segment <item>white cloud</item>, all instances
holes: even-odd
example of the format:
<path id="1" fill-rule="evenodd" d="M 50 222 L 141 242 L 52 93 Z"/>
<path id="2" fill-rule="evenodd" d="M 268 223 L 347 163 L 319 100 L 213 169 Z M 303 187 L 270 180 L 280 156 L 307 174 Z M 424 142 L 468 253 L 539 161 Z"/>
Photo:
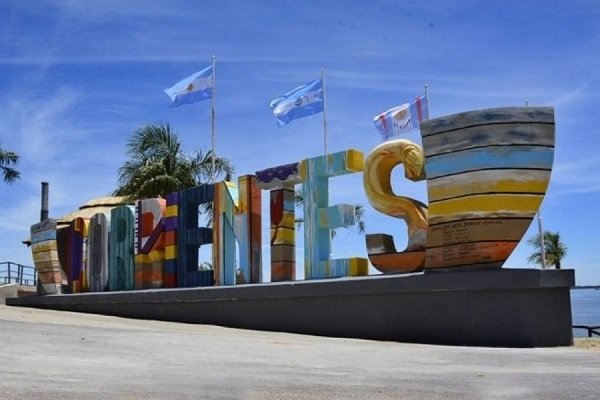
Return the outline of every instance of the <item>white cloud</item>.
<path id="1" fill-rule="evenodd" d="M 575 158 L 568 161 L 557 162 L 553 169 L 551 180 L 552 188 L 552 194 L 556 196 L 562 196 L 578 194 L 594 194 L 600 193 L 600 174 L 596 173 L 600 168 L 600 156 L 593 155 L 591 156 Z"/>
<path id="2" fill-rule="evenodd" d="M 28 159 L 33 166 L 42 166 L 55 159 L 61 152 L 60 148 L 64 141 L 80 134 L 74 127 L 68 124 L 68 117 L 79 97 L 76 91 L 69 88 L 62 88 L 55 93 L 43 98 L 26 94 L 20 96 L 16 95 L 11 96 L 1 107 L 6 111 L 5 116 L 0 123 L 0 128 L 6 132 L 10 132 L 21 140 L 17 147 L 21 149 L 20 153 L 23 159 Z"/>
<path id="3" fill-rule="evenodd" d="M 583 96 L 584 92 L 588 89 L 588 82 L 583 82 L 575 89 L 571 91 L 561 94 L 549 103 L 556 107 L 563 107 L 568 105 L 579 100 Z"/>

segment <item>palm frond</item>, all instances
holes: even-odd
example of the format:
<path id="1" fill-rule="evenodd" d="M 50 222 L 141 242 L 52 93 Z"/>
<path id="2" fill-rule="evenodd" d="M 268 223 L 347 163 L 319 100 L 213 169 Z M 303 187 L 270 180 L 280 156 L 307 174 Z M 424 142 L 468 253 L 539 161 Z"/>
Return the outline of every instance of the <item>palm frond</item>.
<path id="1" fill-rule="evenodd" d="M 545 231 L 543 234 L 543 242 L 546 265 L 553 266 L 557 269 L 561 269 L 562 259 L 566 256 L 568 248 L 561 240 L 558 232 Z M 535 250 L 527 259 L 529 263 L 533 263 L 538 265 L 542 265 L 542 252 L 539 233 L 534 236 L 527 239 L 527 243 L 535 249 Z"/>
<path id="2" fill-rule="evenodd" d="M 127 144 L 127 153 L 130 158 L 118 169 L 117 188 L 113 193 L 117 195 L 128 196 L 130 199 L 163 196 L 171 192 L 195 186 L 209 181 L 212 170 L 212 151 L 205 152 L 199 151 L 186 155 L 181 149 L 181 143 L 177 135 L 168 124 L 143 126 L 132 134 Z M 225 158 L 215 157 L 215 171 L 218 177 L 224 174 L 231 175 L 234 170 L 229 161 Z"/>
<path id="3" fill-rule="evenodd" d="M 18 165 L 19 160 L 19 156 L 15 153 L 11 151 L 5 151 L 0 146 L 0 169 L 2 172 L 4 182 L 11 184 L 20 178 L 20 173 L 14 166 Z"/>
<path id="4" fill-rule="evenodd" d="M 3 178 L 4 182 L 11 184 L 15 182 L 16 180 L 20 178 L 20 172 L 17 170 L 13 168 L 5 166 L 0 166 L 1 171 L 2 169 Z"/>

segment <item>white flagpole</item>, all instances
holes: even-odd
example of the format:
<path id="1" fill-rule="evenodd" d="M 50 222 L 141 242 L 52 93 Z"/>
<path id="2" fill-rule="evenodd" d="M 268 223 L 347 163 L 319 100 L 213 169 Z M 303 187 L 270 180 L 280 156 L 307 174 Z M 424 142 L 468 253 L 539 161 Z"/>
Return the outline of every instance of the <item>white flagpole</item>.
<path id="1" fill-rule="evenodd" d="M 326 88 L 324 74 L 324 70 L 322 67 L 321 72 L 321 74 L 323 98 L 323 118 L 324 140 L 324 154 L 326 157 L 328 153 L 327 136 L 327 128 L 326 107 Z"/>
<path id="2" fill-rule="evenodd" d="M 428 121 L 430 118 L 430 112 L 429 93 L 429 88 L 428 84 L 425 84 L 424 86 L 425 94 L 425 98 L 427 106 L 427 115 L 426 117 Z"/>
<path id="3" fill-rule="evenodd" d="M 212 92 L 211 101 L 212 105 L 211 110 L 211 132 L 212 146 L 211 169 L 211 180 L 214 185 L 215 181 L 215 173 L 216 169 L 215 165 L 216 149 L 216 128 L 215 130 L 216 122 L 216 114 L 215 107 L 216 103 L 215 99 L 216 95 L 215 79 L 216 73 L 216 66 L 215 57 L 213 54 L 212 59 Z"/>
<path id="4" fill-rule="evenodd" d="M 542 219 L 540 211 L 538 210 L 537 216 L 538 224 L 538 231 L 539 239 L 540 253 L 542 265 L 542 269 L 547 269 L 546 258 L 545 243 L 543 230 L 542 223 Z"/>

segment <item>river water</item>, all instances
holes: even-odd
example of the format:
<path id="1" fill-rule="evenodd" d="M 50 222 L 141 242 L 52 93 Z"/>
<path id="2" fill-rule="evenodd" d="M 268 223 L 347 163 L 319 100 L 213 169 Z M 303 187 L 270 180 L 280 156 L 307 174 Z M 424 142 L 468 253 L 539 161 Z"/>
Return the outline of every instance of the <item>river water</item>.
<path id="1" fill-rule="evenodd" d="M 585 288 L 587 289 L 571 289 L 572 324 L 575 325 L 600 326 L 600 289 Z M 580 329 L 574 329 L 573 333 L 575 337 L 583 337 L 587 336 L 587 331 Z"/>

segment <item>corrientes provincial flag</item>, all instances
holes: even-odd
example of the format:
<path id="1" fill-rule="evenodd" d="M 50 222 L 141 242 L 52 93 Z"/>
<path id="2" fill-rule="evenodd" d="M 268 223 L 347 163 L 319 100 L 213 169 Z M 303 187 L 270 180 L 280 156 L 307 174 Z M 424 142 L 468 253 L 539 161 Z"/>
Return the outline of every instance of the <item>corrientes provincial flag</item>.
<path id="1" fill-rule="evenodd" d="M 209 99 L 213 97 L 212 77 L 213 71 L 212 64 L 202 70 L 191 75 L 174 84 L 173 86 L 164 90 L 165 93 L 170 97 L 172 102 L 171 107 L 176 107 L 183 104 L 189 104 Z"/>
<path id="2" fill-rule="evenodd" d="M 385 140 L 393 136 L 409 132 L 419 127 L 420 122 L 428 119 L 428 103 L 425 96 L 421 96 L 411 103 L 406 103 L 400 106 L 394 107 L 375 116 L 373 119 L 374 124 Z"/>
<path id="3" fill-rule="evenodd" d="M 320 78 L 309 83 L 302 85 L 271 101 L 270 105 L 279 126 L 285 125 L 296 119 L 308 116 L 316 113 L 323 112 L 323 88 L 322 79 Z"/>

